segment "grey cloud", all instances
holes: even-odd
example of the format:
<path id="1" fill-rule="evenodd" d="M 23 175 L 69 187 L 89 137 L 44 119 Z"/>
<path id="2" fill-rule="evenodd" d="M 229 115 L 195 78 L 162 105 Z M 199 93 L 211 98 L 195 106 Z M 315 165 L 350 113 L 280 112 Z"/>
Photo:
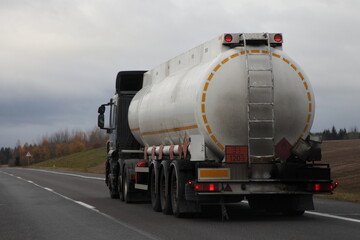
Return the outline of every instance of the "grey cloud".
<path id="1" fill-rule="evenodd" d="M 0 41 L 0 146 L 13 146 L 17 139 L 30 142 L 40 136 L 62 129 L 82 128 L 87 130 L 96 124 L 96 110 L 98 105 L 108 100 L 112 96 L 116 73 L 120 70 L 139 69 L 149 69 L 187 50 L 224 32 L 284 32 L 284 50 L 301 65 L 309 77 L 316 95 L 317 110 L 313 130 L 318 131 L 332 126 L 345 127 L 360 126 L 359 107 L 354 103 L 360 101 L 360 83 L 357 72 L 358 59 L 356 53 L 360 51 L 358 41 L 360 33 L 355 29 L 360 23 L 360 18 L 357 12 L 360 7 L 360 1 L 311 0 L 295 1 L 279 0 L 267 1 L 201 0 L 187 1 L 165 0 L 142 1 L 124 0 L 120 1 L 110 0 L 99 1 L 93 0 L 0 0 L 0 27 L 2 34 Z"/>

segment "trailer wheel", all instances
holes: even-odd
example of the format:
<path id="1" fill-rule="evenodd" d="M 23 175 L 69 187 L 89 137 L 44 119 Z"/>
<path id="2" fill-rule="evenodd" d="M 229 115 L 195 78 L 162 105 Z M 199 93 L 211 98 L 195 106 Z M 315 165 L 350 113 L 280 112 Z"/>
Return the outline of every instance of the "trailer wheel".
<path id="1" fill-rule="evenodd" d="M 168 171 L 165 166 L 162 169 L 161 167 L 160 176 L 159 187 L 161 207 L 162 212 L 167 215 L 171 214 L 172 212 L 170 193 L 168 186 L 169 186 L 168 182 L 168 175 L 167 173 Z"/>
<path id="2" fill-rule="evenodd" d="M 180 175 L 179 171 L 177 167 L 174 167 L 171 174 L 170 183 L 170 193 L 171 199 L 172 211 L 175 216 L 179 218 L 183 217 L 187 214 L 185 213 L 180 212 L 180 195 L 183 194 L 183 190 L 185 190 L 181 188 L 181 182 Z"/>
<path id="3" fill-rule="evenodd" d="M 126 168 L 125 168 L 123 172 L 122 185 L 122 190 L 123 190 L 122 192 L 124 200 L 126 203 L 130 203 L 131 202 L 130 199 L 130 190 L 129 192 L 130 187 L 129 182 L 129 177 L 128 179 Z"/>
<path id="4" fill-rule="evenodd" d="M 154 167 L 151 172 L 150 187 L 150 191 L 151 201 L 152 207 L 154 211 L 159 212 L 162 210 L 161 207 L 161 205 L 159 191 L 156 191 L 156 187 L 158 180 L 157 182 L 156 175 L 156 170 Z"/>
<path id="5" fill-rule="evenodd" d="M 119 176 L 118 181 L 118 189 L 119 197 L 121 201 L 124 201 L 123 186 L 122 176 Z"/>

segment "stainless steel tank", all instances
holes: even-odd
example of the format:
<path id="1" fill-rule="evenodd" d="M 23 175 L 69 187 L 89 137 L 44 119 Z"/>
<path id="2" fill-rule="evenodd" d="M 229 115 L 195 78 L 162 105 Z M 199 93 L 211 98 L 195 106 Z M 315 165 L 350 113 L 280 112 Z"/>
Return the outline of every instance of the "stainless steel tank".
<path id="1" fill-rule="evenodd" d="M 129 125 L 133 134 L 138 141 L 145 146 L 152 146 L 182 144 L 185 136 L 198 134 L 203 135 L 207 148 L 213 153 L 212 158 L 222 159 L 224 155 L 224 149 L 226 145 L 248 145 L 248 117 L 247 113 L 248 91 L 248 68 L 246 58 L 246 50 L 258 59 L 252 62 L 262 67 L 272 67 L 274 83 L 274 95 L 275 145 L 284 138 L 292 145 L 300 138 L 307 137 L 314 119 L 315 105 L 314 95 L 309 80 L 301 67 L 282 50 L 271 48 L 271 61 L 270 66 L 264 66 L 270 63 L 261 58 L 267 55 L 268 46 L 260 47 L 243 47 L 229 48 L 222 45 L 222 41 L 219 37 L 172 59 L 146 73 L 144 79 L 143 89 L 139 91 L 132 101 L 129 110 Z M 265 78 L 259 70 L 256 84 L 260 84 Z M 264 98 L 263 92 L 258 95 Z"/>

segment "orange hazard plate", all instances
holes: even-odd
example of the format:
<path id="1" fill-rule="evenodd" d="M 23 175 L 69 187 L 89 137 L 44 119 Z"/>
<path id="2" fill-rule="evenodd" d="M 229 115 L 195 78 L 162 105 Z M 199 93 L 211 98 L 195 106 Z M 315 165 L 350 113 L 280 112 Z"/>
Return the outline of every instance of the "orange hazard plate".
<path id="1" fill-rule="evenodd" d="M 225 161 L 228 162 L 248 162 L 248 146 L 225 146 Z"/>

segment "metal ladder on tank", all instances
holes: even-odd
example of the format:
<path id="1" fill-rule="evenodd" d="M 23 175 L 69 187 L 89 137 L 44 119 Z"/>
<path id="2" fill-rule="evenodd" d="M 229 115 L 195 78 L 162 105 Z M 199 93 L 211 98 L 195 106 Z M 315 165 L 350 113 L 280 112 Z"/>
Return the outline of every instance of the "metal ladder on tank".
<path id="1" fill-rule="evenodd" d="M 254 50 L 248 49 L 246 35 L 243 33 L 246 62 L 246 66 L 248 81 L 247 115 L 248 125 L 248 155 L 249 165 L 250 167 L 252 162 L 268 162 L 273 160 L 275 155 L 275 144 L 274 140 L 275 130 L 274 99 L 274 79 L 272 61 L 272 57 L 269 34 L 265 32 L 264 37 L 264 41 L 267 41 L 267 50 L 263 49 L 258 49 Z"/>

